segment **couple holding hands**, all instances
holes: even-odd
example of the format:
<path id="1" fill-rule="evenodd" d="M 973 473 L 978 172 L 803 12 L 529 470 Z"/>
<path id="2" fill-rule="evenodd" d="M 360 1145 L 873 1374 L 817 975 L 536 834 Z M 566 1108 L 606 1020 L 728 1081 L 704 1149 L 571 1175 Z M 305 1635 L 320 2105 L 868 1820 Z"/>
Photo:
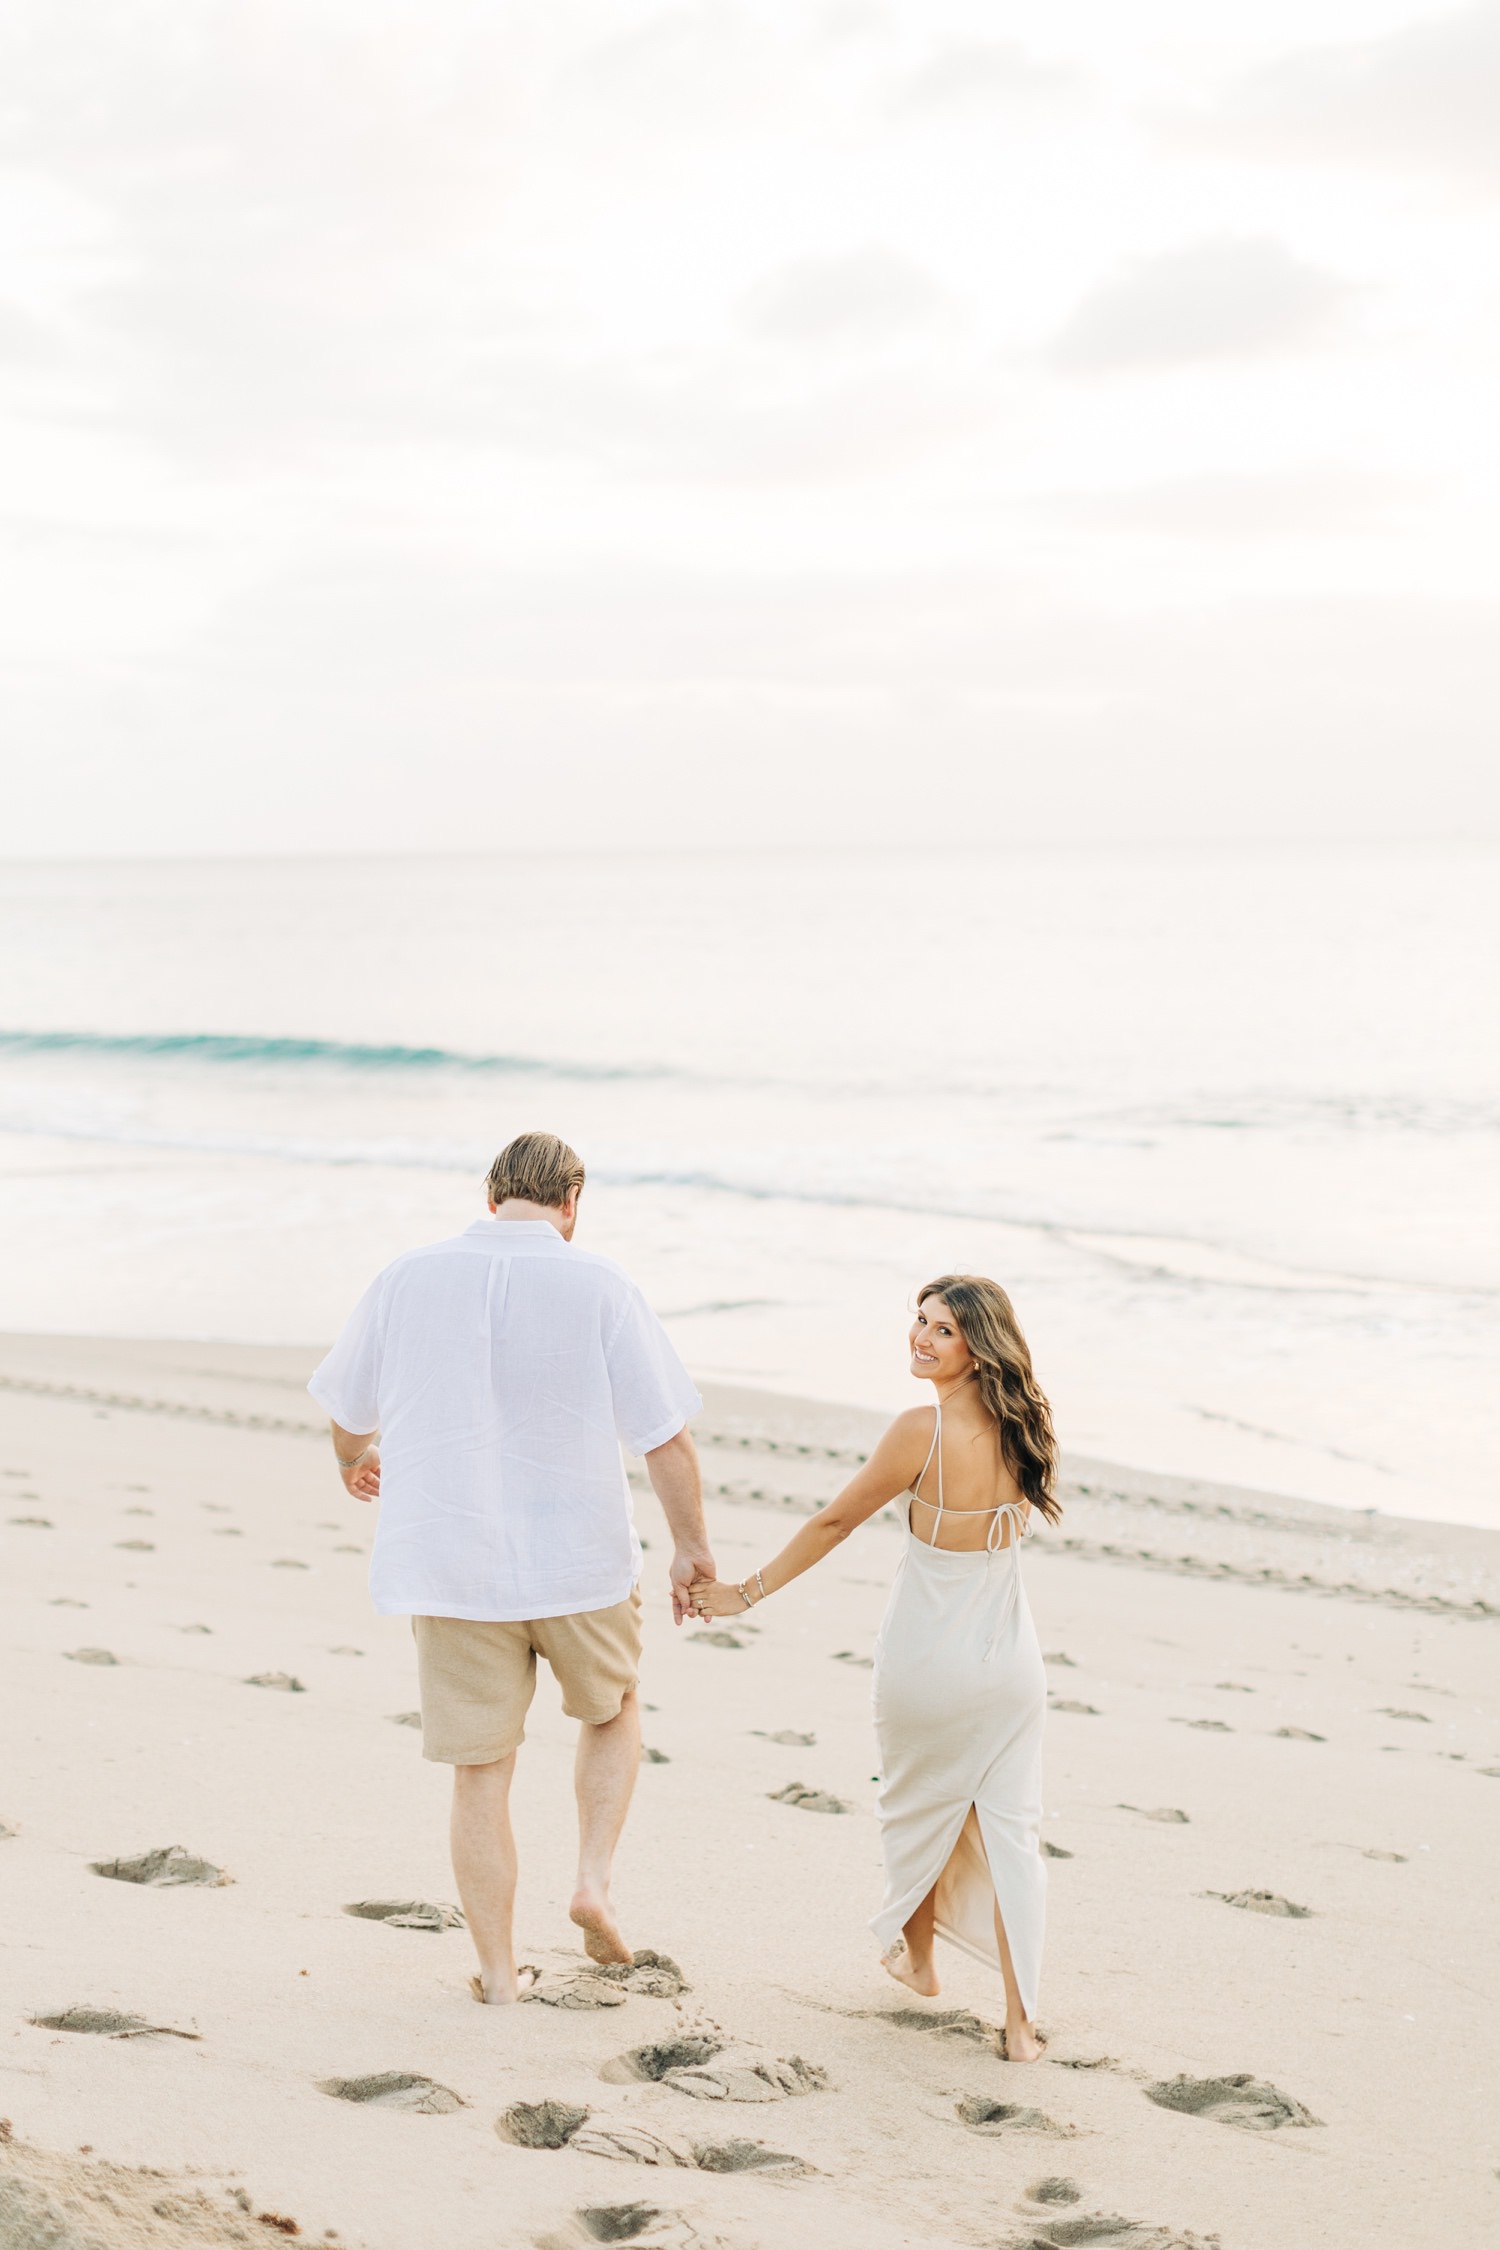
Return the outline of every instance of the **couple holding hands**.
<path id="1" fill-rule="evenodd" d="M 911 1374 L 932 1385 L 933 1401 L 899 1415 L 846 1487 L 738 1585 L 718 1580 L 704 1525 L 697 1455 L 687 1424 L 702 1403 L 657 1317 L 618 1265 L 573 1243 L 585 1167 L 555 1135 L 528 1132 L 503 1149 L 487 1176 L 488 1214 L 455 1238 L 406 1253 L 376 1277 L 308 1387 L 329 1416 L 340 1475 L 353 1498 L 382 1501 L 370 1577 L 376 1613 L 410 1615 L 416 1635 L 425 1757 L 452 1765 L 454 1874 L 480 1964 L 472 1989 L 489 2005 L 523 1998 L 535 1973 L 516 1966 L 512 1942 L 517 1866 L 508 1795 L 540 1654 L 560 1680 L 564 1712 L 578 1719 L 579 1872 L 569 1912 L 596 1962 L 630 1961 L 610 1900 L 610 1872 L 639 1767 L 640 1554 L 619 1447 L 641 1456 L 674 1538 L 671 1585 L 675 1619 L 731 1618 L 776 1595 L 892 1501 L 906 1511 L 901 1557 L 875 1650 L 874 1711 L 883 1781 L 878 1802 L 885 1894 L 872 1923 L 888 1973 L 920 1996 L 938 1993 L 933 1946 L 939 1933 L 1001 1971 L 1008 2059 L 1032 2061 L 1047 1877 L 1039 1846 L 1045 1677 L 1018 1561 L 1035 1512 L 1055 1522 L 1056 1447 L 1048 1408 L 1007 1293 L 982 1276 L 944 1275 L 919 1289 L 909 1337 Z"/>

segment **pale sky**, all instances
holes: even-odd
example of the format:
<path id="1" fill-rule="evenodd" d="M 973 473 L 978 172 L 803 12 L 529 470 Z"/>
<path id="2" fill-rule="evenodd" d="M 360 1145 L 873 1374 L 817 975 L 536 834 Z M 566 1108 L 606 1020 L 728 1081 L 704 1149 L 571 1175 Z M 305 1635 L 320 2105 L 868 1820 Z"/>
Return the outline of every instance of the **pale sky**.
<path id="1" fill-rule="evenodd" d="M 0 647 L 6 760 L 0 854 L 455 849 L 703 843 L 1500 837 L 1500 449 L 1500 5 L 1422 6 L 1415 0 L 982 0 L 11 0 L 0 23 Z"/>

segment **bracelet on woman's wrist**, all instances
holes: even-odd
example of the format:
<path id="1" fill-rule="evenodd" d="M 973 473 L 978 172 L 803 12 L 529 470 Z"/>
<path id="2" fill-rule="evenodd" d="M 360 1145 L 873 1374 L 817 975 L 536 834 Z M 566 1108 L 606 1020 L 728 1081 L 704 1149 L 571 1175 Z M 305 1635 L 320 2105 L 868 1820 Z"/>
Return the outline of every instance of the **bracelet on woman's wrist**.
<path id="1" fill-rule="evenodd" d="M 747 1610 L 767 1598 L 761 1570 L 758 1569 L 754 1574 L 755 1582 L 758 1588 L 757 1598 L 753 1602 L 747 1591 L 749 1580 L 740 1582 L 737 1588 L 745 1608 Z"/>

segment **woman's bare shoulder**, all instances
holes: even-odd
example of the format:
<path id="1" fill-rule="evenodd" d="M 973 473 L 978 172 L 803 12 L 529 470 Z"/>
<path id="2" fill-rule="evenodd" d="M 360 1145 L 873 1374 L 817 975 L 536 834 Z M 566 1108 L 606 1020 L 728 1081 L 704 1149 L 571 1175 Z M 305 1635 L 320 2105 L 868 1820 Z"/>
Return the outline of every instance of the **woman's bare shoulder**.
<path id="1" fill-rule="evenodd" d="M 906 1453 L 914 1448 L 924 1454 L 931 1444 L 934 1428 L 934 1417 L 932 1405 L 910 1408 L 899 1415 L 889 1424 L 880 1441 L 880 1448 Z"/>

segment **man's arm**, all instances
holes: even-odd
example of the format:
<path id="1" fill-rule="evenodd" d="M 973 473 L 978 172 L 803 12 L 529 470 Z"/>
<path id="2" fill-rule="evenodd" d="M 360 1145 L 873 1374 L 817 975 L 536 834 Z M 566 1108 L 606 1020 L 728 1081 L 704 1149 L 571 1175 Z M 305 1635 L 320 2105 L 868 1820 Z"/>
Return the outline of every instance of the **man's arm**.
<path id="1" fill-rule="evenodd" d="M 347 1432 L 336 1422 L 330 1422 L 334 1453 L 342 1482 L 352 1497 L 367 1502 L 377 1497 L 380 1490 L 380 1463 L 377 1449 L 379 1431 L 362 1434 Z"/>
<path id="2" fill-rule="evenodd" d="M 696 1447 L 686 1426 L 671 1439 L 645 1455 L 645 1466 L 675 1541 L 670 1577 L 675 1624 L 680 1625 L 688 1607 L 688 1589 L 696 1579 L 716 1577 L 702 1510 L 701 1477 Z"/>

